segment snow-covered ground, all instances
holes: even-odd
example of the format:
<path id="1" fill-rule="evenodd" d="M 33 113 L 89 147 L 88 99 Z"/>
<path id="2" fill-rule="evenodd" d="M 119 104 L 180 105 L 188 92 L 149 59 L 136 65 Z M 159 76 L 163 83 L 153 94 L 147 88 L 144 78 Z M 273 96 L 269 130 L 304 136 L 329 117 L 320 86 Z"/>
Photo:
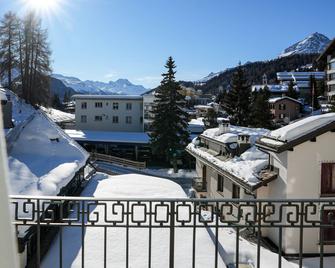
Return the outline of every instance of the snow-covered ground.
<path id="1" fill-rule="evenodd" d="M 72 121 L 75 119 L 75 115 L 73 114 L 67 113 L 56 109 L 50 108 L 46 108 L 41 106 L 40 109 L 45 112 L 48 117 L 52 120 L 57 123 L 61 122 L 65 122 Z"/>
<path id="2" fill-rule="evenodd" d="M 312 258 L 307 258 L 303 259 L 303 268 L 319 268 L 320 266 L 320 258 L 316 257 Z M 335 257 L 324 257 L 324 262 L 323 267 L 326 268 L 334 268 L 335 266 Z M 292 262 L 294 268 L 298 268 L 299 266 L 299 261 L 297 260 Z"/>
<path id="3" fill-rule="evenodd" d="M 17 140 L 12 143 L 11 149 L 8 153 L 8 159 L 10 180 L 9 182 L 11 194 L 40 195 L 57 195 L 60 189 L 68 183 L 79 169 L 84 166 L 89 156 L 89 154 L 70 138 L 57 126 L 53 122 L 40 112 L 36 112 L 35 116 L 31 122 L 27 124 L 20 134 Z"/>
<path id="4" fill-rule="evenodd" d="M 115 176 L 109 176 L 99 173 L 92 179 L 83 192 L 81 196 L 92 196 L 102 198 L 186 198 L 186 195 L 179 185 L 168 180 L 155 177 L 134 174 Z M 149 240 L 148 232 L 148 228 L 129 228 L 129 267 L 139 268 L 144 267 L 148 267 L 148 244 Z M 126 255 L 126 233 L 124 228 L 109 227 L 107 231 L 107 267 L 125 267 Z M 103 228 L 94 227 L 85 229 L 85 267 L 103 267 L 104 254 L 103 245 Z M 63 227 L 63 267 L 81 267 L 81 232 L 80 228 Z M 193 232 L 192 228 L 176 228 L 175 233 L 175 267 L 191 267 L 192 259 L 192 242 Z M 163 228 L 154 228 L 152 231 L 152 267 L 169 267 L 169 229 Z M 196 259 L 197 267 L 214 267 L 215 253 L 215 247 L 205 228 L 198 228 L 196 236 Z M 53 267 L 55 263 L 59 264 L 59 237 L 56 238 L 48 253 L 43 260 L 42 267 Z M 104 209 L 98 205 L 91 213 L 103 213 Z M 226 267 L 220 257 L 218 267 Z M 108 211 L 107 219 L 112 217 L 112 211 Z M 181 213 L 180 217 L 186 216 Z"/>

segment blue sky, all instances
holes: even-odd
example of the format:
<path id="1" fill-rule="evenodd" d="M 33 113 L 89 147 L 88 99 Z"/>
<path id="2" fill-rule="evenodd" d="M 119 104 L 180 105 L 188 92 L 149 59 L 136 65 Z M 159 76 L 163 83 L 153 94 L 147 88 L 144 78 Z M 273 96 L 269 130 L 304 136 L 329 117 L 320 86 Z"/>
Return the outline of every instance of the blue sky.
<path id="1" fill-rule="evenodd" d="M 48 16 L 43 16 L 44 24 L 49 30 L 54 72 L 74 76 L 83 79 L 106 81 L 127 78 L 134 83 L 150 87 L 158 85 L 165 61 L 170 55 L 174 57 L 178 68 L 177 79 L 194 80 L 202 78 L 210 72 L 216 72 L 235 65 L 239 62 L 262 60 L 274 58 L 286 47 L 314 32 L 320 32 L 331 38 L 335 37 L 334 21 L 330 14 L 335 8 L 335 0 L 323 0 L 319 3 L 314 0 L 151 0 L 61 0 L 61 9 Z M 0 0 L 0 16 L 10 10 L 23 14 L 22 2 L 27 0 Z"/>

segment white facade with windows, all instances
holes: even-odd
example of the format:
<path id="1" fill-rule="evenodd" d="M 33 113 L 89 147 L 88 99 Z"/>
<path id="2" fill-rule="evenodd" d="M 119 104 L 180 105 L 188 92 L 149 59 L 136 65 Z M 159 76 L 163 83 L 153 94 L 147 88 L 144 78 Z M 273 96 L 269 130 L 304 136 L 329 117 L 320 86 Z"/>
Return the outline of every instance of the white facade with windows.
<path id="1" fill-rule="evenodd" d="M 82 130 L 112 131 L 125 132 L 143 132 L 143 96 L 111 95 L 74 95 L 73 97 L 76 102 L 76 107 L 75 111 L 76 119 L 76 128 Z"/>

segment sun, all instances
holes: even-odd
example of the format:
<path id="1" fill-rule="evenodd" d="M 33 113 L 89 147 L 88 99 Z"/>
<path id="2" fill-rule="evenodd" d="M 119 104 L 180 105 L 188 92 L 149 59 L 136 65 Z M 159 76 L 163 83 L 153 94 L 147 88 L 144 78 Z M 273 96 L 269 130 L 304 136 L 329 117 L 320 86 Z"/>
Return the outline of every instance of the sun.
<path id="1" fill-rule="evenodd" d="M 36 12 L 37 14 L 44 15 L 51 15 L 57 12 L 61 7 L 63 0 L 20 0 L 23 2 L 24 8 L 24 9 Z"/>

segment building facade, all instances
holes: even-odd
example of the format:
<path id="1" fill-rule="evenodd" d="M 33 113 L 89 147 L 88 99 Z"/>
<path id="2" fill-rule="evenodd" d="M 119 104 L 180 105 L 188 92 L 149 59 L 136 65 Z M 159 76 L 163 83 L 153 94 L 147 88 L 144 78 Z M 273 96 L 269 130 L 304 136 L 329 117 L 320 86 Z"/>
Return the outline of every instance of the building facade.
<path id="1" fill-rule="evenodd" d="M 288 97 L 280 97 L 276 98 L 270 98 L 269 101 L 270 112 L 271 112 L 273 120 L 276 123 L 289 123 L 289 122 L 298 118 L 300 114 L 300 109 L 302 104 L 298 101 L 292 98 Z"/>
<path id="2" fill-rule="evenodd" d="M 335 39 L 334 39 L 316 61 L 319 63 L 320 67 L 326 71 L 326 78 L 327 92 L 328 100 L 334 102 L 335 100 Z"/>
<path id="3" fill-rule="evenodd" d="M 83 130 L 108 131 L 127 132 L 143 132 L 143 96 L 115 95 L 74 95 L 73 97 L 76 102 L 75 116 L 76 120 L 76 128 Z"/>

